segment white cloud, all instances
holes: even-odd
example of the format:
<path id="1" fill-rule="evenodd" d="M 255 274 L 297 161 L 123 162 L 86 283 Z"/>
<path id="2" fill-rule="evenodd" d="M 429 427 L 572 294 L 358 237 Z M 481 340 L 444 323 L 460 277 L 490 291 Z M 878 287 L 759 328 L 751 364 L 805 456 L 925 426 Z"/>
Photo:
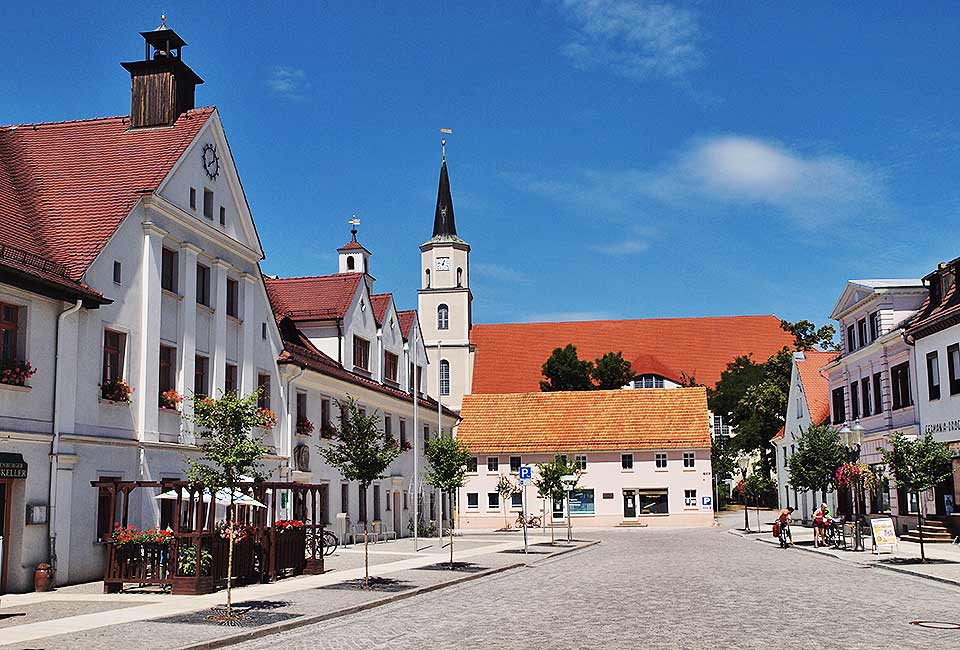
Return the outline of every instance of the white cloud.
<path id="1" fill-rule="evenodd" d="M 290 98 L 297 98 L 301 96 L 304 91 L 310 88 L 310 84 L 305 73 L 302 69 L 286 66 L 278 65 L 271 68 L 271 75 L 267 82 L 268 87 L 277 95 Z"/>
<path id="2" fill-rule="evenodd" d="M 531 277 L 527 274 L 504 265 L 489 263 L 476 262 L 471 265 L 472 273 L 477 276 L 491 279 L 502 283 L 523 284 L 531 283 Z"/>
<path id="3" fill-rule="evenodd" d="M 534 314 L 520 318 L 519 322 L 529 323 L 542 322 L 590 321 L 593 320 L 609 320 L 617 318 L 614 314 L 604 311 L 561 311 L 559 312 L 553 312 Z"/>
<path id="4" fill-rule="evenodd" d="M 807 154 L 787 148 L 780 143 L 740 135 L 724 135 L 696 141 L 660 171 L 650 175 L 644 191 L 665 201 L 687 201 L 694 197 L 732 204 L 751 204 L 769 208 L 791 218 L 800 226 L 813 226 L 865 216 L 878 216 L 887 210 L 883 177 L 878 170 L 865 163 L 838 154 Z"/>
<path id="5" fill-rule="evenodd" d="M 579 68 L 605 67 L 622 76 L 637 79 L 662 78 L 681 81 L 690 72 L 702 66 L 705 58 L 702 49 L 703 32 L 699 23 L 699 17 L 695 12 L 667 3 L 642 0 L 559 0 L 555 3 L 559 10 L 574 26 L 574 33 L 562 51 Z"/>

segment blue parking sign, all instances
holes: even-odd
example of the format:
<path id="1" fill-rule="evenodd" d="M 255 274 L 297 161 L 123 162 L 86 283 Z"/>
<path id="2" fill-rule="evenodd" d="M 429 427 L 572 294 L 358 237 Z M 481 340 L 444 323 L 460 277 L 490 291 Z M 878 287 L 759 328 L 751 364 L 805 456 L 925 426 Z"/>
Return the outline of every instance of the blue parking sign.
<path id="1" fill-rule="evenodd" d="M 521 466 L 519 469 L 519 478 L 522 480 L 530 480 L 532 477 L 532 470 L 531 466 L 527 465 L 528 466 Z"/>

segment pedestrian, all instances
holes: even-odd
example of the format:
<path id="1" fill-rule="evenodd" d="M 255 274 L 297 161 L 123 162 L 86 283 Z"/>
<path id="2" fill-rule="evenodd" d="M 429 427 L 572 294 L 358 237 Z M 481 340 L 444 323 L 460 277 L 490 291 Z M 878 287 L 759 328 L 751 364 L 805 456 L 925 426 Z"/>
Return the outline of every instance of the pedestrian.
<path id="1" fill-rule="evenodd" d="M 822 503 L 815 512 L 813 520 L 814 534 L 814 544 L 815 548 L 825 544 L 825 531 L 826 521 L 829 517 L 830 512 L 827 503 Z"/>

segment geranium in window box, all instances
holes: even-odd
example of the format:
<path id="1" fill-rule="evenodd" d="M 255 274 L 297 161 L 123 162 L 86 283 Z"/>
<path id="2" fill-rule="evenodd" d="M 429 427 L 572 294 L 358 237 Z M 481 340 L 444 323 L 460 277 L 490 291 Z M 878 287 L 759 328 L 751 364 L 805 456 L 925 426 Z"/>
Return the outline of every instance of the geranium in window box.
<path id="1" fill-rule="evenodd" d="M 133 544 L 148 544 L 169 545 L 173 539 L 173 532 L 166 530 L 158 529 L 140 530 L 136 526 L 132 525 L 124 527 L 117 522 L 111 536 L 111 541 L 118 546 Z"/>
<path id="2" fill-rule="evenodd" d="M 106 400 L 115 402 L 128 403 L 132 401 L 131 397 L 134 390 L 124 379 L 118 379 L 101 384 L 101 397 Z"/>
<path id="3" fill-rule="evenodd" d="M 159 404 L 160 408 L 170 410 L 178 410 L 185 397 L 174 389 L 169 389 L 169 390 L 162 392 L 159 397 Z"/>
<path id="4" fill-rule="evenodd" d="M 300 435 L 309 436 L 314 430 L 314 426 L 312 422 L 307 418 L 303 417 L 304 418 L 298 418 L 296 426 L 296 433 Z"/>
<path id="5" fill-rule="evenodd" d="M 272 429 L 278 424 L 278 417 L 275 412 L 267 408 L 260 408 L 257 415 L 257 425 L 265 429 Z"/>
<path id="6" fill-rule="evenodd" d="M 276 531 L 281 534 L 287 531 L 293 530 L 304 529 L 304 521 L 293 519 L 295 520 L 279 520 L 275 522 Z"/>
<path id="7" fill-rule="evenodd" d="M 402 453 L 403 452 L 409 451 L 413 448 L 411 444 L 408 440 L 405 440 L 401 442 L 399 446 Z"/>
<path id="8" fill-rule="evenodd" d="M 17 386 L 25 386 L 26 381 L 36 373 L 36 369 L 32 367 L 30 363 L 26 361 L 6 361 L 0 363 L 0 383 Z"/>
<path id="9" fill-rule="evenodd" d="M 320 437 L 326 439 L 331 439 L 335 437 L 336 433 L 336 429 L 333 424 L 328 421 L 321 424 L 320 433 Z"/>

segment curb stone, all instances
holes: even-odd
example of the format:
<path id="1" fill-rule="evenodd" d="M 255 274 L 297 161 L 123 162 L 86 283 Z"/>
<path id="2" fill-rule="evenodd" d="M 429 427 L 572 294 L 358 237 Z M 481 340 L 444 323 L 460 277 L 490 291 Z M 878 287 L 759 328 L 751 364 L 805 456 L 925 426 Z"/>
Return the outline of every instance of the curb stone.
<path id="1" fill-rule="evenodd" d="M 927 574 L 900 567 L 870 562 L 862 562 L 837 556 L 831 553 L 823 552 L 817 549 L 793 545 L 792 549 L 815 554 L 819 556 L 855 565 L 863 568 L 878 569 L 889 571 L 953 586 L 960 587 L 960 580 Z M 774 542 L 758 537 L 748 536 L 740 531 L 728 530 L 729 533 L 744 539 L 750 539 L 773 546 Z"/>

